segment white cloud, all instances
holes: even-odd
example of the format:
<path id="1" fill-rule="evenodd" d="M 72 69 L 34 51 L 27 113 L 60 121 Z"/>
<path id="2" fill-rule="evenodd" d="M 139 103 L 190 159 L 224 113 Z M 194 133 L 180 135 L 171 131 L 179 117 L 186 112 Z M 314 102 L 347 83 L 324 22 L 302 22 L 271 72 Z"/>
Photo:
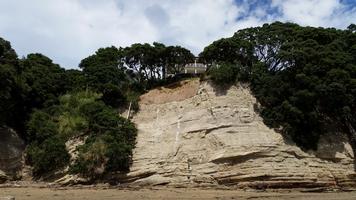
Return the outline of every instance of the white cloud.
<path id="1" fill-rule="evenodd" d="M 150 42 L 159 41 L 170 44 L 184 45 L 195 53 L 199 53 L 203 46 L 220 37 L 230 35 L 235 31 L 234 24 L 234 18 L 237 14 L 232 0 L 194 0 L 172 1 L 154 0 L 149 1 L 143 0 L 122 1 L 118 0 L 95 1 L 77 0 L 46 1 L 40 0 L 2 0 L 0 4 L 0 36 L 11 41 L 14 47 L 21 56 L 33 52 L 41 52 L 48 56 L 65 67 L 76 67 L 80 60 L 93 53 L 96 49 L 110 45 L 125 46 L 138 42 Z"/>
<path id="2" fill-rule="evenodd" d="M 277 7 L 282 14 L 281 16 L 276 19 L 283 21 L 289 21 L 297 23 L 301 25 L 315 26 L 330 27 L 345 28 L 354 21 L 355 24 L 356 14 L 356 9 L 354 8 L 349 9 L 347 6 L 342 4 L 340 0 L 272 0 L 272 6 Z"/>
<path id="3" fill-rule="evenodd" d="M 304 25 L 321 26 L 333 26 L 344 28 L 356 18 L 355 10 L 348 9 L 337 0 L 272 0 L 271 6 L 280 10 L 281 16 L 268 14 L 263 5 L 252 10 L 248 9 L 252 1 L 244 0 L 237 4 L 232 0 L 106 0 L 102 1 L 93 0 L 0 0 L 0 36 L 12 42 L 13 46 L 20 56 L 35 52 L 39 52 L 45 54 L 64 67 L 69 68 L 77 67 L 80 60 L 91 54 L 98 48 L 112 45 L 119 46 L 127 46 L 133 43 L 140 42 L 140 43 L 157 41 L 172 45 L 181 45 L 190 49 L 197 55 L 205 46 L 217 39 L 230 36 L 238 29 L 259 25 L 276 20 L 297 22 Z M 236 21 L 240 16 L 244 17 Z"/>

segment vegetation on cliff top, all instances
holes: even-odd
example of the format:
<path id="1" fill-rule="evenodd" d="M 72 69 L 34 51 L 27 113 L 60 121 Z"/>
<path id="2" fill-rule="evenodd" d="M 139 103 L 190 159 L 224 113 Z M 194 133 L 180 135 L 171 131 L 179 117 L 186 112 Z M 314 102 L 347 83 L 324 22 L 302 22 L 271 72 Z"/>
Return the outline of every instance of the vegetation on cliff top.
<path id="1" fill-rule="evenodd" d="M 20 60 L 8 41 L 0 38 L 0 126 L 8 126 L 16 129 L 28 141 L 28 162 L 32 165 L 37 176 L 69 166 L 70 173 L 78 173 L 91 178 L 99 178 L 108 173 L 128 170 L 137 129 L 131 122 L 119 116 L 117 110 L 130 106 L 134 109 L 138 109 L 137 103 L 139 95 L 151 88 L 169 83 L 172 79 L 164 76 L 168 73 L 178 73 L 185 64 L 193 61 L 194 57 L 190 51 L 179 46 L 166 46 L 160 43 L 146 44 L 135 44 L 125 48 L 108 47 L 98 49 L 95 53 L 82 60 L 78 67 L 82 70 L 65 70 L 43 54 L 30 54 Z M 200 55 L 200 60 L 209 66 L 208 73 L 212 80 L 220 84 L 232 84 L 238 81 L 249 83 L 256 97 L 261 105 L 259 110 L 266 124 L 281 131 L 292 138 L 299 145 L 307 149 L 316 149 L 319 136 L 326 132 L 342 132 L 348 135 L 355 151 L 356 147 L 355 115 L 356 71 L 356 25 L 351 25 L 346 29 L 302 27 L 296 24 L 275 22 L 258 27 L 240 30 L 231 37 L 218 40 L 207 46 Z M 75 161 L 71 162 L 65 144 L 70 139 L 83 136 L 87 138 L 84 145 L 78 148 L 79 155 Z"/>
<path id="2" fill-rule="evenodd" d="M 355 25 L 350 25 L 347 30 L 339 30 L 332 28 L 324 28 L 302 27 L 296 24 L 276 22 L 272 24 L 266 24 L 261 27 L 244 29 L 237 32 L 230 38 L 226 38 L 215 41 L 200 54 L 201 58 L 212 66 L 209 72 L 213 80 L 219 83 L 230 83 L 234 81 L 241 81 L 250 83 L 251 89 L 261 105 L 260 112 L 266 124 L 281 131 L 286 135 L 291 137 L 299 145 L 308 149 L 316 149 L 319 136 L 327 132 L 342 132 L 348 135 L 355 150 L 356 144 L 356 134 L 355 130 L 356 120 L 356 33 Z"/>

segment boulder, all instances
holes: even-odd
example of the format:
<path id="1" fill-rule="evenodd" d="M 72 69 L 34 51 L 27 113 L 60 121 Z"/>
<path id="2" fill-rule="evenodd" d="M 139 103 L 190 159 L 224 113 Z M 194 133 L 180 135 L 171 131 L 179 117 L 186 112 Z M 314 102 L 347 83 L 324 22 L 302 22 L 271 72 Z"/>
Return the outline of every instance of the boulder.
<path id="1" fill-rule="evenodd" d="M 62 177 L 56 180 L 54 183 L 57 184 L 64 186 L 80 184 L 85 184 L 89 183 L 89 180 L 85 178 L 78 176 L 80 175 L 75 175 L 67 174 Z"/>
<path id="2" fill-rule="evenodd" d="M 150 186 L 165 185 L 170 183 L 171 182 L 171 178 L 160 176 L 162 175 L 153 175 L 148 177 L 140 179 L 139 179 L 134 182 L 133 181 L 133 185 L 142 186 Z"/>

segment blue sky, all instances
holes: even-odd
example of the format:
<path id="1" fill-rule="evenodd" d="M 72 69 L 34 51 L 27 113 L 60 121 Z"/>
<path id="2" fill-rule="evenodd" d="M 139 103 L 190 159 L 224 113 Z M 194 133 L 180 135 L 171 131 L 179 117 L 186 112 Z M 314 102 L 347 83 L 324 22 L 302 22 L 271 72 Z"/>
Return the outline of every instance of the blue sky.
<path id="1" fill-rule="evenodd" d="M 125 47 L 134 43 L 152 42 L 156 41 L 171 45 L 180 45 L 186 47 L 196 54 L 202 51 L 204 47 L 213 41 L 223 37 L 228 37 L 238 30 L 253 26 L 257 26 L 275 21 L 292 22 L 307 26 L 334 27 L 344 29 L 351 23 L 356 23 L 356 0 L 49 0 L 0 0 L 0 36 L 10 41 L 20 57 L 25 56 L 29 53 L 43 53 L 65 68 L 77 68 L 80 60 L 95 52 L 99 48 L 113 45 Z"/>

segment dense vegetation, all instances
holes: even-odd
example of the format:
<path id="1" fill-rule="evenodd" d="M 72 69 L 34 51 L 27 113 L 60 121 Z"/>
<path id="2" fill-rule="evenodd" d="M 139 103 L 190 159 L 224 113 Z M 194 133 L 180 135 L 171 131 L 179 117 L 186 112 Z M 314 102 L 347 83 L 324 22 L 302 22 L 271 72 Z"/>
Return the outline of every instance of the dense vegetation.
<path id="1" fill-rule="evenodd" d="M 200 55 L 203 60 L 211 65 L 210 74 L 213 80 L 219 83 L 229 83 L 237 81 L 248 82 L 261 105 L 260 111 L 266 124 L 283 132 L 286 136 L 290 136 L 298 145 L 308 149 L 315 149 L 320 135 L 329 132 L 342 132 L 348 135 L 355 149 L 356 141 L 355 127 L 356 123 L 356 40 L 355 25 L 350 25 L 347 30 L 339 30 L 332 28 L 324 28 L 302 27 L 295 24 L 276 22 L 272 24 L 266 24 L 261 27 L 244 29 L 237 32 L 230 38 L 221 39 L 206 47 Z"/>
<path id="2" fill-rule="evenodd" d="M 136 129 L 133 123 L 121 117 L 111 108 L 103 102 L 99 100 L 100 95 L 92 92 L 78 92 L 64 95 L 59 98 L 59 105 L 54 105 L 42 110 L 37 110 L 33 112 L 28 123 L 27 132 L 30 145 L 28 149 L 28 162 L 34 166 L 34 175 L 40 175 L 61 168 L 69 164 L 69 157 L 65 147 L 65 141 L 80 136 L 88 137 L 84 145 L 79 147 L 79 158 L 75 161 L 71 167 L 73 173 L 78 173 L 95 178 L 106 173 L 128 170 L 131 155 L 131 151 L 135 143 Z M 102 171 L 96 171 L 102 167 Z"/>
<path id="3" fill-rule="evenodd" d="M 26 160 L 33 168 L 34 176 L 41 177 L 55 171 L 69 167 L 69 172 L 80 174 L 89 178 L 100 178 L 109 173 L 123 172 L 129 169 L 137 131 L 133 123 L 119 116 L 118 110 L 127 109 L 130 104 L 133 111 L 138 109 L 137 101 L 140 94 L 153 87 L 164 84 L 170 80 L 165 77 L 166 72 L 175 71 L 180 67 L 194 59 L 190 51 L 178 46 L 166 46 L 160 43 L 148 44 L 137 44 L 124 48 L 109 47 L 100 49 L 92 55 L 82 60 L 79 65 L 80 70 L 66 70 L 55 64 L 47 57 L 41 54 L 30 54 L 20 60 L 8 42 L 0 38 L 0 126 L 15 128 L 28 143 Z M 66 146 L 66 142 L 79 137 L 85 140 L 85 144 L 78 147 L 78 158 L 71 158 Z"/>

